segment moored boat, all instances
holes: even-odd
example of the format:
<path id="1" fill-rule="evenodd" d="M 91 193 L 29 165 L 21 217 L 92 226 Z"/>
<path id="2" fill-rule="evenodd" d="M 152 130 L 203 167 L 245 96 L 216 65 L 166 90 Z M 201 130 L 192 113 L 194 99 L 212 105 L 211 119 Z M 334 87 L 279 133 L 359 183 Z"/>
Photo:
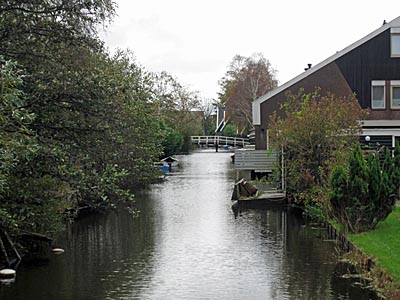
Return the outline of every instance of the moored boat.
<path id="1" fill-rule="evenodd" d="M 168 166 L 173 167 L 177 167 L 179 164 L 179 160 L 171 156 L 169 156 L 161 160 L 162 163 L 166 163 Z"/>
<path id="2" fill-rule="evenodd" d="M 233 190 L 232 200 L 235 200 L 239 205 L 250 206 L 256 206 L 260 205 L 271 206 L 283 206 L 287 204 L 286 192 L 277 191 L 276 189 L 257 190 L 259 189 L 247 181 L 241 178 L 235 185 L 234 192 Z"/>

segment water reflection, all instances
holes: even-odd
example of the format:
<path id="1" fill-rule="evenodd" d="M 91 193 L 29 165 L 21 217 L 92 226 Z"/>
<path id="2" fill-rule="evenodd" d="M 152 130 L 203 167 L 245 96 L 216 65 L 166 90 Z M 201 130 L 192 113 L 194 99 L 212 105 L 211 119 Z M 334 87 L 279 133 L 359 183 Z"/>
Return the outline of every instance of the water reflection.
<path id="1" fill-rule="evenodd" d="M 67 250 L 62 256 L 52 256 L 46 264 L 38 267 L 22 267 L 18 272 L 16 283 L 8 287 L 0 287 L 0 299 L 333 299 L 369 299 L 366 294 L 333 275 L 335 266 L 334 245 L 318 239 L 318 230 L 302 226 L 302 220 L 287 210 L 243 210 L 237 219 L 231 211 L 231 196 L 234 179 L 234 172 L 230 163 L 230 153 L 193 153 L 180 158 L 182 165 L 180 169 L 169 176 L 164 183 L 157 184 L 137 195 L 137 203 L 141 212 L 140 217 L 134 219 L 125 212 L 116 212 L 103 215 L 92 216 L 77 223 L 68 230 L 59 245 Z"/>

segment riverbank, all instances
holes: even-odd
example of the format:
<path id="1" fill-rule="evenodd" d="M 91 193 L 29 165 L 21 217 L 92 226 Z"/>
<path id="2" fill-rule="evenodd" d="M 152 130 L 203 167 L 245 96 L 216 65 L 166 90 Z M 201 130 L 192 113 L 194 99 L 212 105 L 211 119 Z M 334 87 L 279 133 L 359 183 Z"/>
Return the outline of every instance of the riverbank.
<path id="1" fill-rule="evenodd" d="M 387 299 L 400 299 L 400 240 L 398 237 L 400 230 L 400 208 L 395 208 L 386 220 L 378 224 L 375 230 L 369 232 L 358 234 L 352 234 L 348 235 L 349 240 L 360 250 L 366 255 L 372 258 L 375 264 L 375 265 L 370 272 L 378 289 L 380 289 Z"/>

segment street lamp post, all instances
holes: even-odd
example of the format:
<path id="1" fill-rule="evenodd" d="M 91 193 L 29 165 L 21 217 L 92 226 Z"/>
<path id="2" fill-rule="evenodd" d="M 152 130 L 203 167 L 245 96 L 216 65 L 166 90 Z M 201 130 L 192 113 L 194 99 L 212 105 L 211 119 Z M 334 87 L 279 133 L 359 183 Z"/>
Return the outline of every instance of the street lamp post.
<path id="1" fill-rule="evenodd" d="M 370 136 L 366 135 L 368 136 L 365 136 L 366 148 L 369 149 L 369 145 L 370 147 L 369 143 L 371 139 Z"/>

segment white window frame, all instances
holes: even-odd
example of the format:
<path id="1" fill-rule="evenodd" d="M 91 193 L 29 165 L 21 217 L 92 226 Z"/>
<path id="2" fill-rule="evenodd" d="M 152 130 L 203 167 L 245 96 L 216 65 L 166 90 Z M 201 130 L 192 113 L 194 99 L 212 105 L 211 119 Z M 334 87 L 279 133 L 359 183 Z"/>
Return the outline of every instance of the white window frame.
<path id="1" fill-rule="evenodd" d="M 386 94 L 385 81 L 383 80 L 373 80 L 371 86 L 371 108 L 374 109 L 385 109 L 386 107 Z M 383 97 L 383 107 L 378 107 L 374 106 L 374 87 L 377 86 L 383 86 L 383 92 L 384 90 Z"/>
<path id="2" fill-rule="evenodd" d="M 391 28 L 390 46 L 391 56 L 393 58 L 399 57 L 400 59 L 400 49 L 398 49 L 399 51 L 395 53 L 394 54 L 393 43 L 393 37 L 395 37 L 400 38 L 400 27 L 393 27 L 395 28 Z"/>
<path id="3" fill-rule="evenodd" d="M 390 98 L 391 108 L 394 109 L 400 109 L 400 105 L 393 105 L 393 89 L 394 87 L 399 88 L 400 88 L 400 80 L 391 80 L 390 83 Z"/>

